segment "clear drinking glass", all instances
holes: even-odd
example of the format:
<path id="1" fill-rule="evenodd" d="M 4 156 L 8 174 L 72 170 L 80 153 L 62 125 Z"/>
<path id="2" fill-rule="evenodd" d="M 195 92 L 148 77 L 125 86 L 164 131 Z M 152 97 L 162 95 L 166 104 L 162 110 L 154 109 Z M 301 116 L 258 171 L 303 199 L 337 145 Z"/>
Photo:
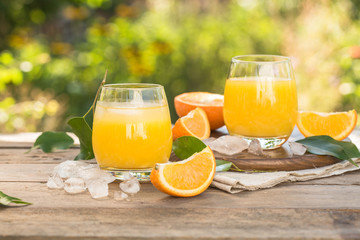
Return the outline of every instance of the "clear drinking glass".
<path id="1" fill-rule="evenodd" d="M 224 118 L 227 129 L 231 135 L 238 135 L 244 137 L 249 140 L 255 139 L 259 139 L 264 149 L 271 149 L 279 147 L 288 139 L 292 132 L 296 122 L 298 105 L 295 79 L 290 59 L 288 57 L 271 55 L 244 55 L 232 58 L 229 74 L 225 84 L 224 103 Z"/>
<path id="2" fill-rule="evenodd" d="M 124 175 L 130 173 L 141 181 L 148 181 L 152 169 L 156 163 L 163 163 L 167 162 L 170 156 L 172 144 L 172 139 L 171 122 L 167 100 L 163 86 L 156 84 L 150 84 L 141 83 L 137 84 L 109 84 L 103 86 L 96 106 L 93 125 L 93 133 L 92 140 L 95 157 L 101 169 L 111 172 L 119 179 L 123 179 Z"/>

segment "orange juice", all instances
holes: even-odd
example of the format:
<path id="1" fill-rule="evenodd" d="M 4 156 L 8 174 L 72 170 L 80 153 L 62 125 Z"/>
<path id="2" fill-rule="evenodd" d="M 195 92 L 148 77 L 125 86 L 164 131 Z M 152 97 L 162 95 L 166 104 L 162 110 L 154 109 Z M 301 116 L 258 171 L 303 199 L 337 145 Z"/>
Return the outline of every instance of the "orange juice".
<path id="1" fill-rule="evenodd" d="M 150 103 L 143 103 L 134 106 L 126 103 L 112 103 L 98 102 L 96 108 L 93 125 L 93 147 L 96 159 L 101 168 L 118 169 L 141 169 L 152 168 L 157 163 L 163 163 L 168 161 L 171 152 L 172 142 L 171 122 L 168 107 L 167 105 L 163 105 Z"/>
<path id="2" fill-rule="evenodd" d="M 297 116 L 297 103 L 296 84 L 294 79 L 263 77 L 255 78 L 231 78 L 226 80 L 224 99 L 224 117 L 225 123 L 230 134 L 248 137 L 268 138 L 277 137 L 287 139 L 290 135 L 295 125 Z"/>

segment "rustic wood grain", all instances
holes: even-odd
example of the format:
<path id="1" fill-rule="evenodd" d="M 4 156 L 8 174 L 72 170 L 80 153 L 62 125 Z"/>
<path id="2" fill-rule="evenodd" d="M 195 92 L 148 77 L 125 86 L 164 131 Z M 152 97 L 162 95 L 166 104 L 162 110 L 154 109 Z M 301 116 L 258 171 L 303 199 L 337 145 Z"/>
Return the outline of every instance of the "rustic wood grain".
<path id="1" fill-rule="evenodd" d="M 115 208 L 111 209 L 107 208 L 58 209 L 44 208 L 35 209 L 29 208 L 0 210 L 2 215 L 6 214 L 8 220 L 0 219 L 0 233 L 1 239 L 146 239 L 241 239 L 245 238 L 258 239 L 262 238 L 291 239 L 355 239 L 360 237 L 360 212 L 351 212 L 335 210 L 293 209 L 233 209 L 229 211 L 221 209 L 178 208 L 174 209 L 160 208 L 154 209 L 132 208 L 134 209 Z"/>
<path id="2" fill-rule="evenodd" d="M 18 148 L 30 149 L 33 145 L 33 143 L 29 142 L 8 142 L 0 141 L 0 149 L 3 149 Z"/>
<path id="3" fill-rule="evenodd" d="M 61 162 L 57 160 L 51 162 L 39 163 L 34 164 L 30 164 L 27 162 L 24 164 L 16 161 L 16 164 L 0 164 L 0 182 L 46 182 L 50 173 L 57 164 Z M 360 185 L 360 172 L 349 172 L 342 175 L 318 179 L 313 180 L 304 182 L 291 182 L 290 185 L 342 185 Z M 92 159 L 89 163 L 96 163 Z"/>
<path id="4" fill-rule="evenodd" d="M 57 151 L 53 153 L 45 153 L 38 149 L 34 150 L 27 154 L 28 149 L 16 148 L 2 148 L 0 151 L 0 164 L 27 164 L 25 163 L 32 164 L 45 164 L 47 163 L 52 164 L 56 163 L 57 164 L 65 160 L 70 160 L 74 159 L 77 154 L 79 153 L 79 149 L 73 148 L 75 149 L 62 150 Z"/>
<path id="5" fill-rule="evenodd" d="M 360 185 L 360 173 L 359 171 L 355 171 L 353 172 L 348 172 L 344 174 L 340 175 L 323 178 L 311 180 L 303 182 L 293 182 L 288 184 L 310 185 Z"/>
<path id="6" fill-rule="evenodd" d="M 110 184 L 110 194 L 108 198 L 97 200 L 92 199 L 88 192 L 75 195 L 68 194 L 62 190 L 48 189 L 45 183 L 29 182 L 0 182 L 0 189 L 10 195 L 16 196 L 34 204 L 25 208 L 114 208 L 204 208 L 221 208 L 229 210 L 240 208 L 279 208 L 283 209 L 287 208 L 298 209 L 306 208 L 317 209 L 349 209 L 359 211 L 360 209 L 359 201 L 360 191 L 360 186 L 348 185 L 299 185 L 285 184 L 274 188 L 255 191 L 243 192 L 240 194 L 229 194 L 214 188 L 210 188 L 201 195 L 191 198 L 175 198 L 158 191 L 149 183 L 141 185 L 141 191 L 131 198 L 131 202 L 123 201 L 115 201 L 112 194 L 119 189 L 119 183 L 117 182 Z"/>
<path id="7" fill-rule="evenodd" d="M 54 168 L 57 164 L 0 164 L 0 173 L 1 171 L 0 178 L 0 182 L 34 182 L 32 181 L 39 182 L 45 182 Z"/>
<path id="8" fill-rule="evenodd" d="M 250 170 L 285 171 L 300 170 L 321 167 L 337 163 L 339 159 L 329 156 L 322 156 L 311 154 L 306 154 L 302 156 L 290 156 L 288 152 L 284 152 L 282 148 L 278 149 L 265 151 L 266 156 L 256 156 L 247 152 L 232 156 L 226 156 L 215 152 L 215 158 L 220 159 L 227 160 L 233 162 L 239 169 L 252 171 Z"/>
<path id="9" fill-rule="evenodd" d="M 0 149 L 7 148 L 5 149 L 14 148 L 19 148 L 30 149 L 33 145 L 35 143 L 31 142 L 9 142 L 1 141 L 0 139 Z M 75 145 L 70 148 L 80 148 L 79 144 L 75 144 Z"/>
<path id="10" fill-rule="evenodd" d="M 337 176 L 304 182 L 285 183 L 273 188 L 232 195 L 211 187 L 201 195 L 191 198 L 175 198 L 158 191 L 150 184 L 141 184 L 141 191 L 127 201 L 115 201 L 112 194 L 119 189 L 119 182 L 110 183 L 110 196 L 100 200 L 93 200 L 88 192 L 75 195 L 68 194 L 64 191 L 47 189 L 46 180 L 53 167 L 64 160 L 71 159 L 78 153 L 79 149 L 71 149 L 50 154 L 45 154 L 38 150 L 24 155 L 27 148 L 21 145 L 13 144 L 9 147 L 0 148 L 0 190 L 34 204 L 24 207 L 0 208 L 0 239 L 29 239 L 33 240 L 56 239 L 184 239 L 261 239 L 269 238 L 282 239 L 360 239 L 360 171 L 352 172 Z"/>

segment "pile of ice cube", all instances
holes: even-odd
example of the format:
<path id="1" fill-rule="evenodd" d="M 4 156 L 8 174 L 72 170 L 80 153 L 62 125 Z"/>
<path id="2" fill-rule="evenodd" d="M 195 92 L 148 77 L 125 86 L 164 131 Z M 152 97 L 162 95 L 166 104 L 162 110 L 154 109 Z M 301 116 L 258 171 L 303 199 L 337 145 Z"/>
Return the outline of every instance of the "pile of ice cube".
<path id="1" fill-rule="evenodd" d="M 252 154 L 261 156 L 266 155 L 263 150 L 260 141 L 257 139 L 253 139 L 249 144 L 244 138 L 236 136 L 225 135 L 216 139 L 212 138 L 205 139 L 203 142 L 209 146 L 213 150 L 217 152 L 222 154 L 231 156 L 232 155 L 238 154 L 246 150 Z M 306 147 L 300 143 L 294 142 L 288 142 L 290 148 L 291 154 L 298 155 L 304 155 L 306 151 Z"/>
<path id="2" fill-rule="evenodd" d="M 249 144 L 244 138 L 235 136 L 226 135 L 215 139 L 216 138 L 211 139 L 211 138 L 204 142 L 211 148 L 211 149 L 222 154 L 229 155 L 233 155 L 238 154 L 244 151 L 244 150 L 248 150 L 249 153 L 257 155 L 264 155 L 261 146 L 260 141 L 257 139 L 252 140 Z"/>
<path id="3" fill-rule="evenodd" d="M 116 179 L 112 174 L 100 169 L 97 164 L 89 164 L 83 161 L 77 161 L 67 160 L 56 166 L 49 178 L 47 184 L 48 188 L 55 189 L 64 189 L 67 193 L 74 194 L 80 193 L 88 190 L 93 198 L 100 198 L 107 197 L 109 194 L 108 184 L 116 180 Z M 133 177 L 130 173 L 125 177 L 124 181 L 119 184 L 120 190 L 115 192 L 114 195 L 115 200 L 119 200 L 128 199 L 128 197 L 137 193 L 140 189 L 140 185 L 136 177 Z"/>

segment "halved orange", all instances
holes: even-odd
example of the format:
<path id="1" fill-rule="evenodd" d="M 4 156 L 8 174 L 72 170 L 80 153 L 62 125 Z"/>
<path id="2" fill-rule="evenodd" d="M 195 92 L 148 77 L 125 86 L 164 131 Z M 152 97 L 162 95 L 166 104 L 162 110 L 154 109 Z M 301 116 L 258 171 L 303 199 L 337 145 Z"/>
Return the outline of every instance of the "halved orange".
<path id="1" fill-rule="evenodd" d="M 209 186 L 214 178 L 216 166 L 215 158 L 210 148 L 206 147 L 200 152 L 194 154 L 189 158 L 179 162 L 161 163 L 156 164 L 151 173 L 150 178 L 153 185 L 159 190 L 172 196 L 185 197 L 190 197 L 195 196 L 205 191 Z"/>
<path id="2" fill-rule="evenodd" d="M 180 137 L 185 136 L 193 136 L 198 138 L 202 140 L 208 138 L 210 135 L 210 125 L 206 114 L 205 111 L 200 108 L 195 108 L 195 109 L 191 111 L 185 116 L 178 119 L 175 124 L 172 130 L 174 140 Z"/>
<path id="3" fill-rule="evenodd" d="M 206 113 L 210 124 L 211 130 L 213 130 L 223 126 L 224 124 L 223 111 L 224 99 L 223 95 L 205 92 L 190 92 L 184 93 L 179 95 L 175 97 L 174 102 L 175 108 L 177 113 L 180 118 L 188 114 L 192 110 L 198 107 L 203 109 Z"/>
<path id="4" fill-rule="evenodd" d="M 327 113 L 307 111 L 299 112 L 297 121 L 297 125 L 301 133 L 306 137 L 320 135 L 327 135 L 337 140 L 342 140 L 349 136 L 355 127 L 357 122 L 357 114 L 355 110 L 353 110 L 346 112 L 335 112 Z"/>

